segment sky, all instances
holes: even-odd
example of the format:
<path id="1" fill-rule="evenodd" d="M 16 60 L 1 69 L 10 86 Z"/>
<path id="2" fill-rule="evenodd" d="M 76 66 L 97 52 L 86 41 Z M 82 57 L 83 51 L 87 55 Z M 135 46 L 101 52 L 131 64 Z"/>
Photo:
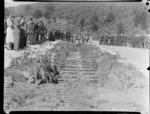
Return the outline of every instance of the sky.
<path id="1" fill-rule="evenodd" d="M 18 5 L 31 4 L 31 3 L 35 3 L 35 2 L 15 2 L 13 0 L 4 0 L 5 1 L 5 4 L 4 5 L 5 5 L 5 7 L 10 7 L 10 6 L 18 6 Z M 145 4 L 147 0 L 143 0 L 143 3 Z M 101 0 L 97 0 L 97 1 L 101 1 Z M 76 2 L 77 0 L 75 0 Z M 88 2 L 89 0 L 87 0 Z M 111 0 L 109 0 L 110 2 Z M 67 1 L 67 0 L 64 0 Z M 77 1 L 80 1 L 80 0 Z M 96 1 L 96 0 L 93 0 Z M 42 0 L 41 0 L 42 1 Z M 48 0 L 47 0 L 48 1 Z M 62 0 L 63 1 L 63 0 Z M 68 0 L 69 1 L 69 0 Z M 86 0 L 85 1 L 86 1 Z M 92 0 L 91 1 L 92 1 Z M 104 1 L 104 0 L 103 0 Z M 113 0 L 112 0 L 113 1 Z M 118 0 L 119 1 L 119 0 Z M 121 0 L 120 0 L 121 1 Z"/>

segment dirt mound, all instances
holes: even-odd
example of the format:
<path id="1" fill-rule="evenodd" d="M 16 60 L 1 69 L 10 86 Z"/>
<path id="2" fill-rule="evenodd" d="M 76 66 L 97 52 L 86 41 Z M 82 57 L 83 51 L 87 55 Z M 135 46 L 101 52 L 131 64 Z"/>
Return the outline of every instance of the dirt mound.
<path id="1" fill-rule="evenodd" d="M 100 83 L 101 87 L 105 87 L 114 90 L 112 89 L 122 90 L 132 88 L 141 88 L 145 87 L 146 84 L 144 84 L 145 80 L 146 80 L 143 74 L 139 71 L 132 65 L 130 64 L 126 64 L 120 63 L 116 60 L 119 58 L 115 55 L 112 55 L 108 53 L 102 53 L 100 57 L 99 67 L 97 71 L 97 76 L 99 81 L 99 85 Z"/>
<path id="2" fill-rule="evenodd" d="M 131 64 L 125 63 L 121 63 L 117 60 L 119 60 L 123 59 L 117 53 L 111 54 L 114 52 L 101 51 L 101 48 L 95 47 L 89 44 L 84 44 L 79 47 L 79 51 L 83 60 L 90 64 L 96 72 L 97 77 L 99 85 L 102 87 L 103 87 L 114 90 L 122 90 L 132 88 L 142 88 L 146 86 L 147 85 L 145 82 L 146 79 L 142 73 Z"/>
<path id="3" fill-rule="evenodd" d="M 11 72 L 9 71 L 15 72 L 11 74 L 13 75 L 16 74 L 18 75 L 21 75 L 29 79 L 28 83 L 29 82 L 34 82 L 35 78 L 36 75 L 40 75 L 39 78 L 43 78 L 47 80 L 48 77 L 51 83 L 52 80 L 55 80 L 54 77 L 51 79 L 52 75 L 53 75 L 52 68 L 54 65 L 53 71 L 54 69 L 54 68 L 58 70 L 65 64 L 65 60 L 69 52 L 68 46 L 66 42 L 59 41 L 53 45 L 53 48 L 45 48 L 47 49 L 43 48 L 47 46 L 50 47 L 51 45 L 52 44 L 48 42 L 46 43 L 41 45 L 41 47 L 39 50 L 35 49 L 29 51 L 25 51 L 21 57 L 18 57 L 12 60 L 11 65 L 12 66 L 7 69 L 4 71 Z M 59 73 L 56 70 L 57 74 Z M 12 76 L 15 77 L 17 76 Z M 50 73 L 50 77 L 49 75 Z"/>

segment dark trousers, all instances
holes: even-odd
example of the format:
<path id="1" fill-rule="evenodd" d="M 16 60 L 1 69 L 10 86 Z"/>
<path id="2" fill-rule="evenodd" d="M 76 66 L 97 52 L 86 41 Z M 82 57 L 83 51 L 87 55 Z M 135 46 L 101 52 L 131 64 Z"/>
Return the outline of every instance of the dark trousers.
<path id="1" fill-rule="evenodd" d="M 27 38 L 27 42 L 30 44 L 34 43 L 33 42 L 34 34 L 32 33 L 28 33 Z"/>
<path id="2" fill-rule="evenodd" d="M 44 38 L 44 34 L 39 34 L 38 37 L 38 41 L 39 43 L 43 43 L 45 39 Z"/>

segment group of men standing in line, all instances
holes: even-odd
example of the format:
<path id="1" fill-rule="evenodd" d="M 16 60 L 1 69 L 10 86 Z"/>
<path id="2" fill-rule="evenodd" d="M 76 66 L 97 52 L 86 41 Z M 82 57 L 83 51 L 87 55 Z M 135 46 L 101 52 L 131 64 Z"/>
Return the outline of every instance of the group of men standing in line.
<path id="1" fill-rule="evenodd" d="M 22 16 L 15 17 L 11 15 L 10 14 L 6 21 L 4 21 L 4 33 L 5 37 L 4 44 L 5 44 L 7 49 L 12 50 L 12 49 L 18 51 L 19 49 L 23 49 L 28 44 L 32 45 L 36 44 L 40 44 L 47 40 L 52 41 L 58 40 L 58 39 L 62 40 L 66 40 L 70 41 L 71 37 L 71 32 L 69 30 L 66 32 L 64 32 L 54 28 L 49 28 L 47 29 L 43 22 L 35 19 L 31 18 L 28 21 Z"/>
<path id="2" fill-rule="evenodd" d="M 142 48 L 146 48 L 146 36 L 144 34 L 138 35 L 121 34 L 120 35 L 112 34 L 110 35 L 100 35 L 99 42 L 100 45 L 111 45 L 124 46 L 133 47 Z"/>
<path id="3" fill-rule="evenodd" d="M 90 38 L 90 36 L 89 38 L 86 34 L 82 33 L 83 34 L 73 34 L 73 36 L 71 40 L 73 42 L 78 45 L 83 44 L 81 43 L 88 42 Z"/>
<path id="4" fill-rule="evenodd" d="M 64 40 L 71 41 L 72 34 L 69 30 L 65 32 L 55 28 L 50 27 L 50 28 L 47 29 L 47 39 L 50 41 L 60 40 Z"/>

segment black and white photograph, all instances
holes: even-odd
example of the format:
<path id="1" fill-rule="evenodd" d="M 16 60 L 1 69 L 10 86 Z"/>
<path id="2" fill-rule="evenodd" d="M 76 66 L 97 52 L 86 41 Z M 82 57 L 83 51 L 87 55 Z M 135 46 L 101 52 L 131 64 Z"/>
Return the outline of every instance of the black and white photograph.
<path id="1" fill-rule="evenodd" d="M 85 2 L 79 0 L 64 2 L 60 0 L 58 2 L 47 0 L 47 2 L 43 2 L 42 0 L 32 1 L 22 1 L 4 0 L 4 74 L 3 81 L 4 85 L 3 92 L 3 109 L 6 114 L 15 111 L 95 111 L 106 111 L 111 112 L 115 111 L 120 112 L 138 112 L 142 114 L 149 114 L 149 73 L 148 69 L 150 62 L 150 50 L 150 1 L 144 0 L 140 2 L 133 2 L 117 0 L 117 2 L 112 1 L 97 0 L 97 2 L 87 2 L 89 0 L 84 0 Z"/>

